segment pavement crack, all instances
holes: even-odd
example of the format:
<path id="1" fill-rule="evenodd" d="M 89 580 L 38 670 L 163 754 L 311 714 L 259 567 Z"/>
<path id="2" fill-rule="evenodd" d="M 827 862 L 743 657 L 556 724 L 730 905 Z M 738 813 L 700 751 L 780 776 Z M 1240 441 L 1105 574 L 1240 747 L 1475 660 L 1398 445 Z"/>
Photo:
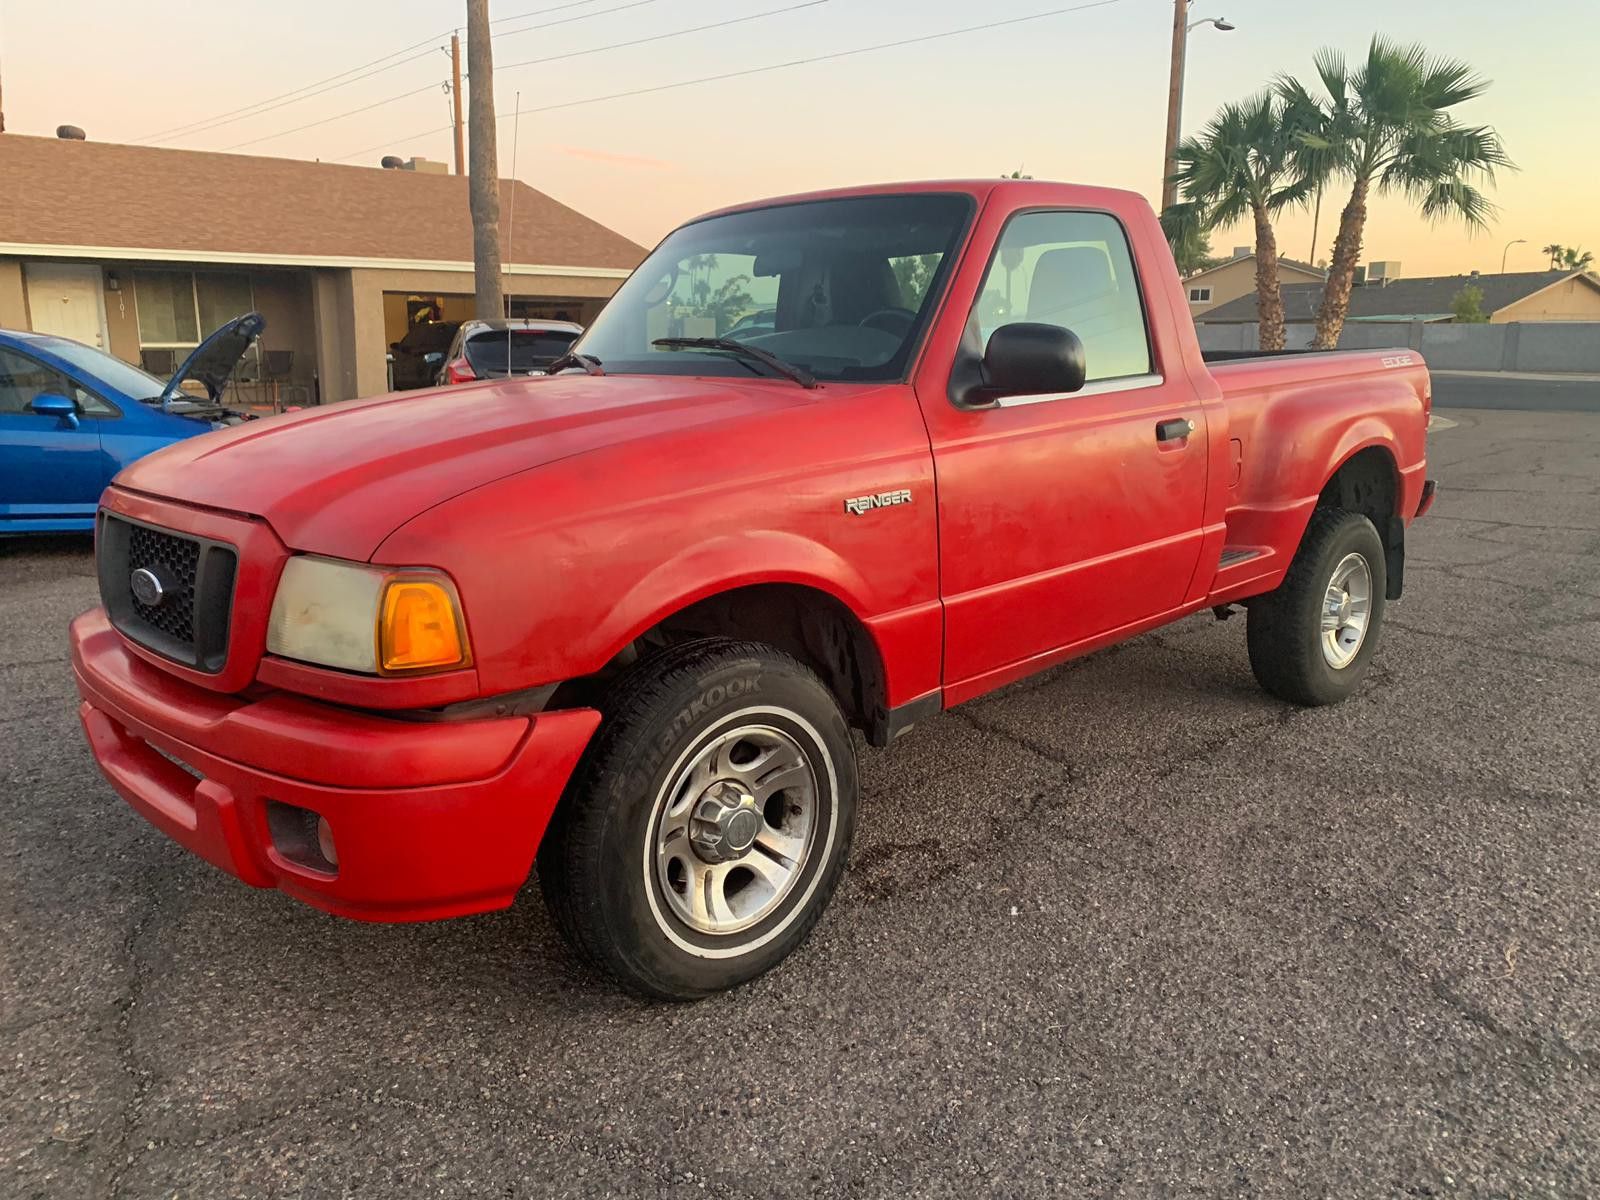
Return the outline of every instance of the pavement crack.
<path id="1" fill-rule="evenodd" d="M 1594 1071 L 1600 1071 L 1600 1051 L 1574 1046 L 1554 1030 L 1543 1038 L 1514 1029 L 1439 974 L 1428 971 L 1389 938 L 1379 923 L 1371 917 L 1336 914 L 1336 922 L 1345 924 L 1365 935 L 1388 957 L 1421 984 L 1428 993 L 1463 1019 L 1491 1034 L 1526 1051 L 1536 1060 L 1547 1061 L 1553 1058 Z"/>
<path id="2" fill-rule="evenodd" d="M 1068 783 L 1076 782 L 1080 769 L 1076 763 L 1058 750 L 1026 735 L 992 722 L 986 721 L 962 707 L 957 707 L 953 712 L 979 731 L 1000 737 L 1024 748 L 1037 756 L 1065 769 Z"/>
<path id="3" fill-rule="evenodd" d="M 147 892 L 144 905 L 134 916 L 122 946 L 127 976 L 124 993 L 112 1002 L 118 1011 L 116 1026 L 116 1044 L 118 1061 L 132 1091 L 121 1110 L 119 1125 L 113 1144 L 111 1169 L 106 1194 L 113 1200 L 122 1196 L 127 1174 L 139 1159 L 142 1149 L 135 1144 L 135 1133 L 143 1115 L 151 1084 L 150 1072 L 141 1068 L 137 1060 L 133 1020 L 144 996 L 145 970 L 140 942 L 147 929 L 156 922 L 160 905 L 158 897 Z"/>
<path id="4" fill-rule="evenodd" d="M 1577 667 L 1592 672 L 1598 667 L 1596 663 L 1569 656 L 1550 654 L 1521 647 L 1487 645 L 1479 642 L 1477 650 L 1510 657 Z M 1457 646 L 1461 644 L 1460 637 L 1418 627 L 1387 618 L 1386 623 L 1388 628 L 1434 640 L 1447 641 Z"/>

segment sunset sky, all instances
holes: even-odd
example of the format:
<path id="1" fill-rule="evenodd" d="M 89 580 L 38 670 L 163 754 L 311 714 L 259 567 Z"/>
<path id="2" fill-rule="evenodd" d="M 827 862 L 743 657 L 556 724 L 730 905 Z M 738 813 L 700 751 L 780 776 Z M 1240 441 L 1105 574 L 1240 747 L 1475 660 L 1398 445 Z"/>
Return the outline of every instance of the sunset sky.
<path id="1" fill-rule="evenodd" d="M 521 109 L 516 176 L 649 246 L 683 218 L 738 199 L 868 181 L 996 175 L 1019 168 L 1037 177 L 1123 186 L 1158 198 L 1172 5 L 1166 0 L 1122 0 L 935 41 L 619 99 L 598 97 L 1063 9 L 1073 0 L 626 0 L 492 0 L 491 12 L 496 24 L 497 110 Z M 271 5 L 202 6 L 171 0 L 112 5 L 105 0 L 0 0 L 0 71 L 8 131 L 48 135 L 64 121 L 83 126 L 92 139 L 376 164 L 384 153 L 449 159 L 446 53 L 449 27 L 464 20 L 463 3 L 279 0 Z M 1600 250 L 1596 116 L 1600 111 L 1600 6 L 1589 0 L 1537 0 L 1517 6 L 1478 0 L 1221 0 L 1194 6 L 1194 17 L 1224 16 L 1239 27 L 1229 34 L 1202 27 L 1191 35 L 1184 130 L 1197 130 L 1219 103 L 1248 95 L 1280 71 L 1311 76 L 1311 51 L 1328 43 L 1356 56 L 1375 32 L 1465 59 L 1495 83 L 1461 118 L 1497 126 L 1520 170 L 1502 177 L 1493 195 L 1502 210 L 1489 233 L 1473 237 L 1457 225 L 1430 227 L 1397 198 L 1376 202 L 1366 233 L 1366 258 L 1401 260 L 1405 275 L 1497 270 L 1509 240 L 1509 270 L 1543 268 L 1538 246 L 1551 241 Z M 416 43 L 418 59 L 244 119 L 187 133 L 166 134 L 361 66 Z M 1280 251 L 1296 258 L 1327 258 L 1342 198 L 1337 185 L 1327 194 L 1314 253 L 1310 212 L 1279 220 Z M 631 47 L 577 52 L 762 13 L 775 15 Z M 512 174 L 513 123 L 507 116 L 499 128 L 501 174 Z M 1212 237 L 1218 254 L 1251 239 L 1243 228 Z"/>

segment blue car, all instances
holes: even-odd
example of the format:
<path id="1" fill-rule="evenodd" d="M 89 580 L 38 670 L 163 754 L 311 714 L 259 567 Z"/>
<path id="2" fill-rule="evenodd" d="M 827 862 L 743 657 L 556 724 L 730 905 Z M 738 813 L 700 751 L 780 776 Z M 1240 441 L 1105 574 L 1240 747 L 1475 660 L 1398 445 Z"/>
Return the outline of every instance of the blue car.
<path id="1" fill-rule="evenodd" d="M 264 320 L 252 312 L 221 327 L 198 347 L 170 381 L 165 382 L 106 353 L 66 338 L 0 329 L 0 534 L 92 531 L 99 497 L 114 475 L 133 461 L 166 445 L 251 417 L 221 406 L 222 391 L 237 362 L 264 329 Z M 187 382 L 200 383 L 207 395 L 202 399 L 180 390 Z"/>

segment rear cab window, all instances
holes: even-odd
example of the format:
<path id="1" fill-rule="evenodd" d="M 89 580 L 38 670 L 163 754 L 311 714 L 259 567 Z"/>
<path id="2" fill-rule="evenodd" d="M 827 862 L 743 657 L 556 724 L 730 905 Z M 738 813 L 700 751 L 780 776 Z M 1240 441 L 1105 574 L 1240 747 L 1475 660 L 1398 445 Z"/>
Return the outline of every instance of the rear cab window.
<path id="1" fill-rule="evenodd" d="M 1126 233 L 1119 222 L 1107 213 L 1088 211 L 1034 211 L 1017 214 L 1005 226 L 971 313 L 984 346 L 996 328 L 1014 322 L 1044 323 L 1071 330 L 1083 343 L 1087 384 L 1138 380 L 1153 373 L 1150 343 L 1135 267 Z"/>

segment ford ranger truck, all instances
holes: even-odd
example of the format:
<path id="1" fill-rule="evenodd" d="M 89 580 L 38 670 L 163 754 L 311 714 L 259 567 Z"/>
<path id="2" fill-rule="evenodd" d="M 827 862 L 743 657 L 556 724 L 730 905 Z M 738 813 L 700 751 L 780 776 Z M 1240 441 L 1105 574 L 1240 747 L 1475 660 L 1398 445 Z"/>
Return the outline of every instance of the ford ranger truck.
<path id="1" fill-rule="evenodd" d="M 534 870 L 558 926 L 582 956 L 637 993 L 701 997 L 766 972 L 798 946 L 818 920 L 844 869 L 859 800 L 854 730 L 878 747 L 943 710 L 1056 664 L 1198 612 L 1247 609 L 1247 655 L 1263 688 L 1293 705 L 1329 705 L 1359 688 L 1402 582 L 1406 530 L 1434 495 L 1424 467 L 1430 380 L 1413 351 L 1307 353 L 1205 362 L 1168 246 L 1146 201 L 1128 192 L 1034 181 L 976 181 L 852 189 L 739 205 L 684 224 L 650 254 L 551 373 L 325 406 L 187 440 L 130 466 L 103 494 L 95 544 L 102 603 L 70 629 L 83 726 L 100 769 L 128 803 L 167 835 L 238 878 L 349 918 L 412 922 L 510 906 Z"/>

